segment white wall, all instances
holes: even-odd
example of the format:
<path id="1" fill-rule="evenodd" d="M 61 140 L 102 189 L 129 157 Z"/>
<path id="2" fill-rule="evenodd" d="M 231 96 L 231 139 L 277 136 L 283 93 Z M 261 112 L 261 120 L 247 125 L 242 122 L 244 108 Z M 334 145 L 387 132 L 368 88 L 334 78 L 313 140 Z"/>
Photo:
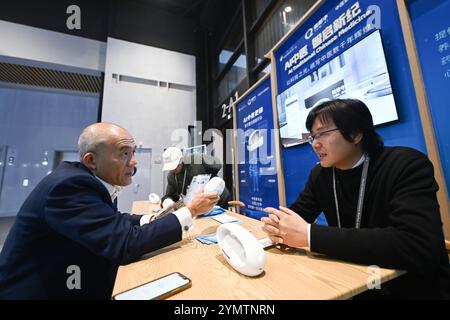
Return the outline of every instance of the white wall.
<path id="1" fill-rule="evenodd" d="M 70 71 L 77 71 L 77 69 L 83 69 L 100 71 L 104 71 L 105 62 L 106 44 L 103 42 L 46 30 L 13 23 L 0 20 L 0 56 L 10 57 L 35 61 L 34 66 L 45 66 L 46 63 L 66 66 L 65 70 Z"/>
<path id="2" fill-rule="evenodd" d="M 171 140 L 172 133 L 179 128 L 187 131 L 188 125 L 193 125 L 196 117 L 196 95 L 195 88 L 196 80 L 194 56 L 110 38 L 107 43 L 13 23 L 0 20 L 0 61 L 15 63 L 25 60 L 27 65 L 51 68 L 59 70 L 98 74 L 105 71 L 105 79 L 103 101 L 102 120 L 116 123 L 128 129 L 134 135 L 136 142 L 144 147 L 151 148 L 153 153 L 152 176 L 151 186 L 152 191 L 163 195 L 164 184 L 160 161 L 162 152 L 165 147 L 177 144 Z M 155 80 L 194 87 L 192 91 L 158 87 L 142 84 L 113 81 L 112 73 L 139 78 Z M 187 139 L 178 146 L 188 147 Z"/>
<path id="3" fill-rule="evenodd" d="M 155 80 L 185 85 L 195 87 L 196 80 L 194 56 L 115 39 L 108 38 L 107 45 L 105 73 L 105 81 L 103 99 L 102 121 L 117 123 L 130 131 L 138 145 L 152 149 L 153 159 L 151 177 L 151 190 L 161 195 L 164 193 L 163 187 L 164 183 L 163 179 L 161 157 L 164 147 L 177 144 L 171 140 L 172 133 L 179 128 L 187 131 L 188 125 L 193 125 L 196 118 L 196 91 L 186 91 L 128 82 L 117 81 L 112 78 L 112 74 L 116 74 L 151 80 Z M 179 144 L 182 148 L 188 146 L 188 141 L 186 140 Z"/>

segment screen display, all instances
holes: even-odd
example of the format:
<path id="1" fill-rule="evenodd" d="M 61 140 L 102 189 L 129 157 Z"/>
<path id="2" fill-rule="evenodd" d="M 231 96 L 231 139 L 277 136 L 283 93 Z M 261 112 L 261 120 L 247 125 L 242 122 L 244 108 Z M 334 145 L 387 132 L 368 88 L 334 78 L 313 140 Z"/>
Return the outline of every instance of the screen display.
<path id="1" fill-rule="evenodd" d="M 206 145 L 199 145 L 197 146 L 185 148 L 183 149 L 183 153 L 186 155 L 190 155 L 195 153 L 206 154 L 207 154 L 207 150 Z"/>
<path id="2" fill-rule="evenodd" d="M 135 288 L 125 292 L 119 294 L 115 296 L 115 300 L 149 300 L 154 299 L 164 294 L 172 291 L 180 287 L 185 286 L 191 281 L 178 273 L 174 273 L 169 275 Z"/>
<path id="3" fill-rule="evenodd" d="M 306 118 L 312 109 L 323 102 L 339 98 L 344 99 L 348 98 L 361 100 L 367 105 L 372 115 L 375 125 L 390 122 L 398 119 L 394 98 L 379 30 L 377 30 L 329 62 L 317 69 L 277 96 L 277 106 L 281 140 L 283 146 L 287 147 L 307 142 L 308 132 L 306 128 Z"/>

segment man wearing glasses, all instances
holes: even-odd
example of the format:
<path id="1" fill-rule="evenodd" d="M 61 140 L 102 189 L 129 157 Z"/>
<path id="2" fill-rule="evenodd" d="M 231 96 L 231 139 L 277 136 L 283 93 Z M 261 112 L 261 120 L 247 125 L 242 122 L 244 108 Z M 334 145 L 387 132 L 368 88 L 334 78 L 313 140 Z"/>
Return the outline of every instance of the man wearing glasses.
<path id="1" fill-rule="evenodd" d="M 375 131 L 371 114 L 366 105 L 358 100 L 331 100 L 314 108 L 307 117 L 306 126 L 310 133 L 309 140 L 321 163 L 312 169 L 304 190 L 289 208 L 265 208 L 270 217 L 262 218 L 264 229 L 273 242 L 295 247 L 309 246 L 312 251 L 350 262 L 406 270 L 407 274 L 385 285 L 376 293 L 381 297 L 426 298 L 450 298 L 450 267 L 445 245 L 436 193 L 439 188 L 434 178 L 433 166 L 425 155 L 413 149 L 404 147 L 385 147 L 381 138 Z M 325 215 L 329 226 L 320 226 L 312 223 L 322 211 Z"/>

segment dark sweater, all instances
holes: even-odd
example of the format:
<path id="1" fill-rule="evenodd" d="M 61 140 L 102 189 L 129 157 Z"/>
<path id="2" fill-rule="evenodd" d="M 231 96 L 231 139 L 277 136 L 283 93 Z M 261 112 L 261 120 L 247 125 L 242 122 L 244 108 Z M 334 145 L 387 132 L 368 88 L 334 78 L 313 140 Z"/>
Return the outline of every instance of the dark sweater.
<path id="1" fill-rule="evenodd" d="M 310 243 L 312 251 L 347 261 L 368 265 L 407 270 L 407 274 L 390 289 L 393 294 L 408 297 L 450 298 L 450 268 L 448 256 L 446 252 L 442 227 L 436 194 L 438 186 L 434 178 L 433 166 L 425 155 L 411 148 L 393 147 L 384 147 L 381 151 L 371 157 L 368 173 L 360 230 L 355 228 L 355 221 L 362 166 L 347 170 L 336 170 L 337 191 L 342 229 L 337 228 L 337 218 L 332 183 L 332 168 L 323 168 L 319 165 L 313 168 L 304 190 L 290 208 L 301 215 L 308 223 L 313 223 L 320 212 L 324 211 L 329 227 L 311 224 Z"/>
<path id="2" fill-rule="evenodd" d="M 197 153 L 184 157 L 183 166 L 182 170 L 177 175 L 173 172 L 169 172 L 167 176 L 167 183 L 166 194 L 162 197 L 161 204 L 166 198 L 170 198 L 175 201 L 178 201 L 180 194 L 186 195 L 188 186 L 191 184 L 193 178 L 198 175 L 210 174 L 211 178 L 216 176 L 222 167 L 220 163 L 219 159 L 211 156 Z M 224 208 L 228 208 L 228 202 L 230 198 L 230 194 L 226 186 L 220 198 L 218 205 Z M 186 178 L 184 178 L 186 172 Z"/>

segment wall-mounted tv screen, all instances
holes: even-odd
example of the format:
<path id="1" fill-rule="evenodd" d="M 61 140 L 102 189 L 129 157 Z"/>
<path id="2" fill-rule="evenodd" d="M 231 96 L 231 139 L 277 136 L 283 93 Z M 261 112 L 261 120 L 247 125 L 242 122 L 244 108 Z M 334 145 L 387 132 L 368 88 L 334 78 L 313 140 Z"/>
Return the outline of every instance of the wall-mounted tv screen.
<path id="1" fill-rule="evenodd" d="M 323 102 L 339 98 L 343 99 L 347 98 L 358 99 L 364 102 L 370 110 L 375 125 L 398 120 L 397 113 L 379 29 L 366 37 L 339 55 L 311 73 L 277 96 L 277 106 L 281 139 L 283 147 L 287 147 L 307 142 L 308 133 L 305 123 L 309 112 L 316 106 Z"/>

